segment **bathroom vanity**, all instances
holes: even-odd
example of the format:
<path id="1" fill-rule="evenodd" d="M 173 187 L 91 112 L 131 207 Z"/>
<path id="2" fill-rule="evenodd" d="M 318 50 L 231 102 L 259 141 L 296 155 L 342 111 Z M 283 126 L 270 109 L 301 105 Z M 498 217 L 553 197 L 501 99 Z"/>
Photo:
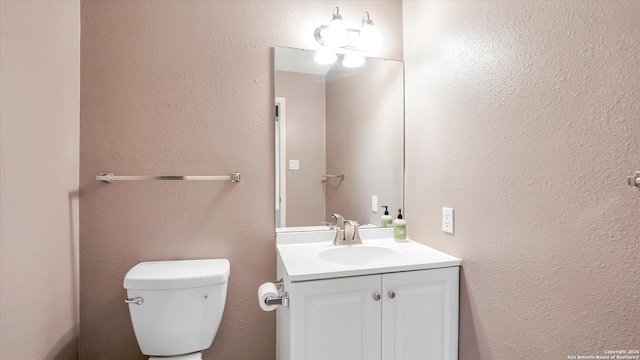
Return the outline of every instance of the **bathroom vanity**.
<path id="1" fill-rule="evenodd" d="M 361 229 L 362 245 L 334 246 L 332 242 L 335 231 L 277 233 L 278 275 L 283 281 L 283 290 L 288 298 L 288 307 L 279 306 L 277 310 L 277 327 L 278 359 L 457 359 L 458 335 L 459 259 L 413 241 L 394 242 L 391 228 Z"/>
<path id="2" fill-rule="evenodd" d="M 271 283 L 258 293 L 262 309 L 271 310 L 277 306 L 277 358 L 295 360 L 458 359 L 458 309 L 460 260 L 416 242 L 394 242 L 392 228 L 360 228 L 361 244 L 336 246 L 333 241 L 336 231 L 323 224 L 344 230 L 345 219 L 356 219 L 363 223 L 380 224 L 381 205 L 396 209 L 404 209 L 404 66 L 403 62 L 367 57 L 361 67 L 345 66 L 346 58 L 327 64 L 318 64 L 315 50 L 275 47 L 274 52 L 275 131 L 276 157 L 276 226 L 279 290 Z"/>

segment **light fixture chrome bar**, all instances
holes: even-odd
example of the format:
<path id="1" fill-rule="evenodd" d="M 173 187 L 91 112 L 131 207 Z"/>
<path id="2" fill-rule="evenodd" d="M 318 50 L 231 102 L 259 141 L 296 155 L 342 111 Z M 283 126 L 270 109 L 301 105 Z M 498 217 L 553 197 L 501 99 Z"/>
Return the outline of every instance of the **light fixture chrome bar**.
<path id="1" fill-rule="evenodd" d="M 327 178 L 341 178 L 343 180 L 344 178 L 344 174 L 334 175 L 330 175 L 326 174 L 321 176 L 326 179 Z"/>
<path id="2" fill-rule="evenodd" d="M 176 180 L 219 181 L 223 181 L 240 182 L 241 178 L 240 173 L 235 173 L 225 176 L 184 176 L 180 175 L 176 176 L 153 176 L 155 175 L 147 176 L 117 176 L 112 173 L 102 173 L 95 178 L 104 183 L 111 183 L 114 181 L 129 181 L 152 180 Z"/>
<path id="3" fill-rule="evenodd" d="M 325 41 L 322 35 L 323 31 L 329 28 L 327 25 L 320 25 L 314 32 L 314 36 L 317 42 L 323 46 L 327 46 L 330 47 Z M 357 46 L 353 44 L 345 44 L 347 45 L 337 47 L 338 49 L 340 48 L 344 49 L 357 51 L 362 52 L 366 52 L 366 50 L 362 49 Z M 355 28 L 345 28 L 346 33 L 355 33 L 358 37 L 362 30 Z M 349 38 L 349 35 L 346 36 Z"/>

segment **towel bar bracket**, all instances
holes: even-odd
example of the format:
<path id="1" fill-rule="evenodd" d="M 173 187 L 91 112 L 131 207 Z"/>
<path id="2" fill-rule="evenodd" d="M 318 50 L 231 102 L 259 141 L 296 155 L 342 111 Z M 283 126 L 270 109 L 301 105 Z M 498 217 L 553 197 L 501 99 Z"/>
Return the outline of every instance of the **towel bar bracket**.
<path id="1" fill-rule="evenodd" d="M 634 175 L 635 176 L 629 176 L 628 179 L 628 185 L 630 186 L 634 186 L 638 188 L 639 191 L 640 189 L 640 171 L 636 171 Z"/>

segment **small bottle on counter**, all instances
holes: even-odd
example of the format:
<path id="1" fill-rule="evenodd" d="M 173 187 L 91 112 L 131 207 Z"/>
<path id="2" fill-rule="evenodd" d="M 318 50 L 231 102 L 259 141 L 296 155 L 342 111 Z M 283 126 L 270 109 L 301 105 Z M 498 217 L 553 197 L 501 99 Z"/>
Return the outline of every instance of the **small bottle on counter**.
<path id="1" fill-rule="evenodd" d="M 388 206 L 383 206 L 381 207 L 386 209 L 385 210 L 384 214 L 381 218 L 381 227 L 388 227 L 392 225 L 393 220 L 388 211 Z"/>
<path id="2" fill-rule="evenodd" d="M 399 213 L 397 219 L 393 222 L 394 226 L 394 240 L 397 242 L 403 242 L 407 241 L 406 238 L 406 220 L 404 220 L 401 211 L 401 209 L 398 209 Z"/>

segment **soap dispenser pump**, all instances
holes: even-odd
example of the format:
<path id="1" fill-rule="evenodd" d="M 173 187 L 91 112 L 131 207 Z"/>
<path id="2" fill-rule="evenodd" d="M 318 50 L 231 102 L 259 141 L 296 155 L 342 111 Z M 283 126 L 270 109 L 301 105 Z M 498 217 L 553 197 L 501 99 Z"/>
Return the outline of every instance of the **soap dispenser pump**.
<path id="1" fill-rule="evenodd" d="M 399 213 L 397 219 L 393 222 L 394 226 L 394 240 L 397 242 L 403 242 L 407 241 L 406 236 L 406 220 L 403 219 L 403 216 L 401 212 L 403 210 L 399 209 L 398 208 Z"/>
<path id="2" fill-rule="evenodd" d="M 392 225 L 392 218 L 389 214 L 388 210 L 388 206 L 383 206 L 381 207 L 386 209 L 385 210 L 384 214 L 381 218 L 381 227 L 388 227 Z"/>

